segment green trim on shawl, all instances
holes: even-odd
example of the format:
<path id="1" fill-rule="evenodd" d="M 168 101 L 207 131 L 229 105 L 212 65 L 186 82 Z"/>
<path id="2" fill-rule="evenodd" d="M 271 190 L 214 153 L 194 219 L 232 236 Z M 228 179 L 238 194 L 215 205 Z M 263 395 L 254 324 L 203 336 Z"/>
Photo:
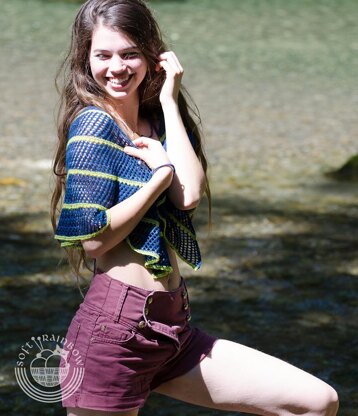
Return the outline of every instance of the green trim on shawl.
<path id="1" fill-rule="evenodd" d="M 111 147 L 121 151 L 123 151 L 124 147 L 104 139 L 93 136 L 73 136 L 72 138 L 68 140 L 66 148 L 68 148 L 72 143 L 79 142 L 87 142 L 94 143 Z"/>
<path id="2" fill-rule="evenodd" d="M 168 276 L 173 270 L 172 266 L 160 266 L 156 264 L 160 261 L 160 256 L 155 252 L 136 248 L 130 241 L 130 236 L 126 237 L 126 241 L 132 250 L 142 255 L 150 256 L 155 257 L 151 260 L 147 260 L 144 264 L 146 268 L 150 271 L 152 269 L 158 270 L 162 270 L 163 272 L 162 273 L 152 274 L 152 275 L 155 280 Z"/>
<path id="3" fill-rule="evenodd" d="M 128 179 L 105 173 L 97 171 L 84 170 L 80 169 L 69 169 L 67 175 L 67 176 L 72 175 L 81 175 L 106 179 L 138 187 L 142 187 L 147 183 L 145 182 L 141 182 Z"/>
<path id="4" fill-rule="evenodd" d="M 106 216 L 106 224 L 99 230 L 93 233 L 85 235 L 77 236 L 62 236 L 55 234 L 54 238 L 63 241 L 68 242 L 66 243 L 61 243 L 62 248 L 64 245 L 62 244 L 66 244 L 66 246 L 70 246 L 71 245 L 75 246 L 77 244 L 70 243 L 73 241 L 82 240 L 86 240 L 95 237 L 100 234 L 107 229 L 110 224 L 111 220 L 111 216 L 109 211 L 107 208 L 105 212 Z"/>

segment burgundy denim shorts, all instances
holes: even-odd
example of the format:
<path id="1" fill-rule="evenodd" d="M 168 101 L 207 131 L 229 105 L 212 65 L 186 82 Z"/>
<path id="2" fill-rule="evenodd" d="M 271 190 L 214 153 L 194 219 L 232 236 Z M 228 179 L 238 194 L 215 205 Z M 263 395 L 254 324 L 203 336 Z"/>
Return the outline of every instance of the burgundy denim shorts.
<path id="1" fill-rule="evenodd" d="M 189 325 L 190 311 L 188 293 L 183 278 L 178 289 L 171 291 L 150 291 L 126 284 L 98 271 L 93 278 L 89 289 L 83 301 L 72 320 L 65 339 L 60 367 L 62 396 L 63 407 L 76 407 L 107 411 L 123 411 L 143 407 L 150 392 L 164 382 L 184 374 L 198 364 L 210 351 L 217 338 Z"/>

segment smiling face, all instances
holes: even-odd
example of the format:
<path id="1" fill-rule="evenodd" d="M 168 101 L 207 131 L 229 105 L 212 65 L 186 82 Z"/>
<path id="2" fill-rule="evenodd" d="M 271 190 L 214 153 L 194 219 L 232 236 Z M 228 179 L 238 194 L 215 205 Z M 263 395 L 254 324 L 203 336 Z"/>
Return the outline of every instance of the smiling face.
<path id="1" fill-rule="evenodd" d="M 107 93 L 111 97 L 116 100 L 126 100 L 130 97 L 138 100 L 138 88 L 145 77 L 148 65 L 144 56 L 134 42 L 126 36 L 123 32 L 113 30 L 99 22 L 94 31 L 93 30 L 90 54 L 90 66 L 93 78 Z"/>

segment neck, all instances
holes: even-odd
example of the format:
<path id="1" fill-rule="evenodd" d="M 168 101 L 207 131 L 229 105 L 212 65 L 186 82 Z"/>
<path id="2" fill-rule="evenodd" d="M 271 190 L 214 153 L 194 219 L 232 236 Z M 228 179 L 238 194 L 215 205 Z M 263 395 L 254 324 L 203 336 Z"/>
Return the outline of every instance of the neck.
<path id="1" fill-rule="evenodd" d="M 114 110 L 130 129 L 134 132 L 138 131 L 140 122 L 139 117 L 139 101 L 138 97 L 128 97 L 125 102 L 117 101 L 112 104 Z"/>

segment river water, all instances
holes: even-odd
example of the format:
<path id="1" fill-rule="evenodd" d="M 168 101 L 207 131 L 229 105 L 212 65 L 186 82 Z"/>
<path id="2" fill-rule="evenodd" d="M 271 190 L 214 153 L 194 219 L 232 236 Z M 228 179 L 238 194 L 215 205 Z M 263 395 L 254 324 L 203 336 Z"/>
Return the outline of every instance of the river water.
<path id="1" fill-rule="evenodd" d="M 237 341 L 282 358 L 326 380 L 338 390 L 341 402 L 340 415 L 358 415 L 357 374 L 357 227 L 358 223 L 357 182 L 334 182 L 324 174 L 341 166 L 349 156 L 358 153 L 357 90 L 356 86 L 358 38 L 356 19 L 358 4 L 355 0 L 324 0 L 300 2 L 292 0 L 189 0 L 185 1 L 151 1 L 152 6 L 170 45 L 177 53 L 185 69 L 184 82 L 201 109 L 213 196 L 213 226 L 209 233 L 206 220 L 207 209 L 204 201 L 195 218 L 204 261 L 201 271 L 196 273 L 183 266 L 183 274 L 187 277 L 194 314 L 193 323 L 217 335 Z M 66 328 L 81 299 L 52 236 L 48 213 L 52 182 L 50 169 L 55 143 L 55 109 L 57 98 L 54 86 L 54 75 L 66 50 L 71 22 L 78 7 L 77 2 L 29 0 L 1 0 L 0 31 L 0 138 L 1 142 L 0 163 L 0 309 L 2 317 L 0 339 L 0 413 L 5 415 L 61 415 L 65 413 L 59 404 L 45 404 L 32 400 L 21 391 L 14 378 L 14 369 L 21 346 L 34 335 L 46 333 L 65 334 Z M 194 407 L 153 394 L 141 415 L 217 415 L 225 413 Z"/>

